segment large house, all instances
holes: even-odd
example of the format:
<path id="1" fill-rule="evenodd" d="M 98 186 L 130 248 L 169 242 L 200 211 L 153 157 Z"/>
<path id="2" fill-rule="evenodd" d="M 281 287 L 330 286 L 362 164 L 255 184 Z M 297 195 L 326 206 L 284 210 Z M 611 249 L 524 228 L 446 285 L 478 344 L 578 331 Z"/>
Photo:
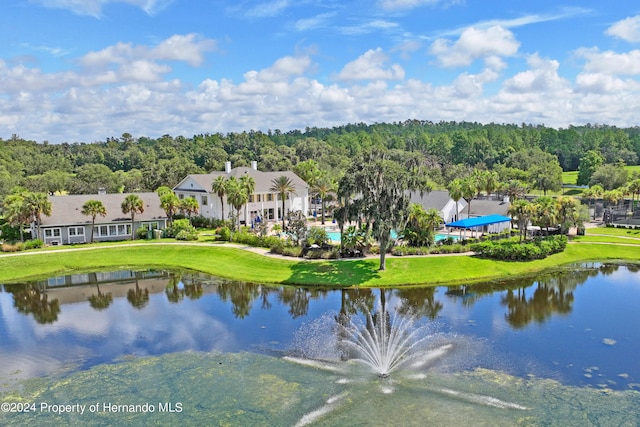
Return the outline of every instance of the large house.
<path id="1" fill-rule="evenodd" d="M 468 203 L 463 197 L 456 203 L 450 196 L 448 191 L 436 190 L 421 194 L 418 192 L 411 192 L 411 203 L 416 203 L 421 205 L 426 209 L 434 208 L 438 210 L 446 223 L 453 222 L 465 218 L 470 218 L 489 215 L 508 215 L 508 211 L 510 204 L 507 200 L 502 200 L 474 199 L 471 201 L 470 212 L 468 212 Z"/>
<path id="2" fill-rule="evenodd" d="M 96 216 L 93 236 L 95 241 L 103 241 L 126 240 L 131 238 L 131 232 L 135 233 L 139 228 L 144 226 L 149 229 L 162 229 L 166 227 L 167 219 L 166 213 L 160 206 L 159 196 L 155 193 L 134 193 L 143 201 L 144 213 L 136 213 L 132 231 L 132 226 L 130 214 L 123 214 L 121 205 L 128 194 L 93 194 L 54 196 L 49 197 L 52 207 L 50 216 L 43 216 L 39 229 L 38 236 L 46 245 L 57 245 L 89 242 L 91 238 L 92 216 L 82 215 L 82 208 L 85 202 L 92 200 L 98 200 L 105 206 L 106 216 Z M 36 235 L 35 228 L 32 235 Z"/>
<path id="3" fill-rule="evenodd" d="M 449 195 L 448 191 L 434 190 L 435 191 L 426 192 L 422 194 L 418 192 L 412 192 L 410 201 L 420 205 L 425 209 L 435 208 L 439 211 L 441 216 L 445 222 L 449 222 L 454 221 L 466 214 L 465 208 L 467 207 L 467 202 L 462 198 L 456 203 Z"/>
<path id="4" fill-rule="evenodd" d="M 245 219 L 245 207 L 239 213 L 241 222 L 248 224 L 259 218 L 263 220 L 281 220 L 288 210 L 300 211 L 307 215 L 309 208 L 309 188 L 306 182 L 291 171 L 264 172 L 257 169 L 257 162 L 253 161 L 250 167 L 239 167 L 231 169 L 231 162 L 225 162 L 225 171 L 215 171 L 208 174 L 193 174 L 186 177 L 173 188 L 174 193 L 181 199 L 188 197 L 193 197 L 200 202 L 200 215 L 208 218 L 223 219 L 229 218 L 229 213 L 234 211 L 233 207 L 228 204 L 226 196 L 223 197 L 224 205 L 224 218 L 223 217 L 223 207 L 217 194 L 213 192 L 212 187 L 213 181 L 220 176 L 227 178 L 234 177 L 239 180 L 242 176 L 248 175 L 255 180 L 255 191 L 249 196 L 248 209 L 248 217 Z M 270 190 L 273 185 L 273 181 L 282 176 L 289 178 L 295 190 L 285 202 L 285 212 L 282 212 L 282 201 L 279 194 Z"/>

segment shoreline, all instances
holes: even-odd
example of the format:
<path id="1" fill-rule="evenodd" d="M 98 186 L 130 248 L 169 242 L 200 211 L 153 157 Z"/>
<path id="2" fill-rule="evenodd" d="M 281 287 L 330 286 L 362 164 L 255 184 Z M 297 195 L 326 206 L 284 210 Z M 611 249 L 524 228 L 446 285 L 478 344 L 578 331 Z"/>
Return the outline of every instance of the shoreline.
<path id="1" fill-rule="evenodd" d="M 539 260 L 522 262 L 500 261 L 476 257 L 469 253 L 407 256 L 387 256 L 388 266 L 386 271 L 377 271 L 377 255 L 367 257 L 336 260 L 305 260 L 269 253 L 268 249 L 235 244 L 223 244 L 175 242 L 129 243 L 7 253 L 0 255 L 0 282 L 7 283 L 81 272 L 131 268 L 184 268 L 209 274 L 226 279 L 274 285 L 288 285 L 344 288 L 355 287 L 425 286 L 467 284 L 515 278 L 582 262 L 602 262 L 613 261 L 640 263 L 640 245 L 599 242 L 577 242 L 569 244 L 564 252 Z"/>

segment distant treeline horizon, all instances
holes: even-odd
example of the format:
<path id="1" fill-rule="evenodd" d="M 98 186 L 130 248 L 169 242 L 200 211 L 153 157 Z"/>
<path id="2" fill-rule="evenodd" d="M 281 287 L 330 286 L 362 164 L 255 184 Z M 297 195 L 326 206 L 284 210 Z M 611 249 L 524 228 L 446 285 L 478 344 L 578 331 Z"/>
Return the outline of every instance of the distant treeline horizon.
<path id="1" fill-rule="evenodd" d="M 153 190 L 161 186 L 174 186 L 188 174 L 224 170 L 224 162 L 231 161 L 232 167 L 249 166 L 255 160 L 260 170 L 268 171 L 287 170 L 300 171 L 308 168 L 309 164 L 337 179 L 360 154 L 370 150 L 390 150 L 393 158 L 405 160 L 409 158 L 431 169 L 430 177 L 434 182 L 443 184 L 470 169 L 494 169 L 499 166 L 519 168 L 514 159 L 520 161 L 537 152 L 543 152 L 555 156 L 564 172 L 578 170 L 582 158 L 589 151 L 599 153 L 606 164 L 637 165 L 640 158 L 640 127 L 621 127 L 590 124 L 557 129 L 540 125 L 408 120 L 403 122 L 366 124 L 357 123 L 329 128 L 312 127 L 284 132 L 277 130 L 198 134 L 190 137 L 165 135 L 155 138 L 124 133 L 119 137 L 109 137 L 102 141 L 53 144 L 26 140 L 15 134 L 7 139 L 0 138 L 0 196 L 8 194 L 14 186 L 22 186 L 32 191 L 84 193 L 95 193 L 97 185 L 111 192 Z"/>

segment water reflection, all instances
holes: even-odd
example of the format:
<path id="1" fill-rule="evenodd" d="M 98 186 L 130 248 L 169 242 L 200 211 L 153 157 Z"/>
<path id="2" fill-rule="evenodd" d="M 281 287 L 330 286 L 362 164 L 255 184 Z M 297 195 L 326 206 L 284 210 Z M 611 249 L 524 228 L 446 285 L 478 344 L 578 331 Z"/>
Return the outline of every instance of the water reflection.
<path id="1" fill-rule="evenodd" d="M 43 324 L 54 323 L 58 318 L 60 311 L 60 304 L 58 299 L 56 298 L 50 300 L 47 291 L 33 285 L 28 286 L 14 285 L 7 285 L 6 290 L 13 294 L 14 306 L 19 312 L 27 315 L 31 314 L 39 324 Z"/>
<path id="2" fill-rule="evenodd" d="M 99 311 L 108 309 L 116 298 L 126 295 L 127 301 L 136 309 L 144 309 L 149 303 L 151 295 L 163 292 L 170 303 L 179 304 L 183 299 L 198 300 L 206 293 L 217 294 L 222 301 L 230 304 L 232 312 L 237 319 L 244 319 L 259 306 L 260 310 L 269 310 L 273 307 L 272 296 L 276 297 L 278 303 L 288 307 L 288 312 L 292 319 L 308 316 L 310 301 L 325 299 L 330 292 L 340 292 L 339 316 L 348 318 L 364 306 L 372 309 L 376 297 L 373 289 L 355 288 L 335 290 L 316 288 L 284 287 L 280 288 L 245 282 L 237 282 L 213 278 L 196 272 L 180 271 L 120 271 L 61 276 L 37 282 L 4 285 L 4 291 L 13 294 L 14 307 L 21 313 L 33 316 L 38 323 L 55 323 L 62 306 L 87 300 L 91 308 Z M 613 264 L 594 264 L 571 270 L 569 275 L 565 270 L 549 273 L 536 278 L 531 277 L 501 282 L 453 286 L 444 288 L 428 287 L 413 287 L 379 290 L 383 302 L 387 296 L 399 298 L 398 314 L 410 314 L 432 320 L 437 319 L 448 301 L 470 308 L 484 298 L 502 292 L 501 303 L 506 308 L 505 319 L 513 328 L 523 328 L 532 322 L 543 323 L 555 315 L 571 314 L 575 289 L 590 278 L 601 274 L 607 276 L 617 271 L 620 266 Z M 626 267 L 630 272 L 638 272 L 640 267 L 631 265 Z M 444 300 L 438 298 L 438 289 L 445 289 Z M 87 292 L 87 285 L 95 286 L 95 291 Z"/>
<path id="3" fill-rule="evenodd" d="M 225 280 L 190 271 L 123 271 L 62 276 L 34 283 L 8 284 L 0 288 L 0 359 L 15 361 L 0 369 L 0 374 L 21 370 L 30 374 L 43 375 L 66 364 L 77 363 L 84 367 L 115 360 L 125 355 L 153 355 L 192 350 L 281 352 L 288 350 L 293 336 L 301 325 L 328 314 L 336 327 L 327 331 L 340 341 L 340 325 L 348 325 L 355 316 L 364 319 L 369 312 L 373 323 L 385 320 L 376 318 L 376 301 L 394 314 L 409 315 L 438 324 L 445 332 L 486 339 L 496 351 L 509 355 L 504 358 L 535 360 L 509 372 L 521 375 L 544 372 L 573 383 L 601 384 L 605 362 L 588 360 L 594 354 L 606 359 L 614 370 L 615 360 L 639 352 L 640 332 L 629 330 L 626 304 L 640 296 L 640 288 L 614 288 L 612 283 L 595 287 L 604 278 L 629 284 L 637 281 L 638 266 L 627 266 L 591 264 L 530 278 L 468 286 L 385 289 L 338 289 L 279 287 Z M 607 380 L 634 385 L 640 378 L 634 379 L 632 373 L 640 371 L 639 363 L 620 366 L 619 372 L 606 373 Z M 582 370 L 597 366 L 601 370 L 587 378 Z M 549 323 L 545 331 L 531 327 Z M 582 287 L 590 279 L 597 280 L 593 286 Z M 591 307 L 599 304 L 604 311 L 598 313 Z M 615 377 L 627 374 L 623 381 Z M 579 347 L 582 354 L 574 355 Z"/>

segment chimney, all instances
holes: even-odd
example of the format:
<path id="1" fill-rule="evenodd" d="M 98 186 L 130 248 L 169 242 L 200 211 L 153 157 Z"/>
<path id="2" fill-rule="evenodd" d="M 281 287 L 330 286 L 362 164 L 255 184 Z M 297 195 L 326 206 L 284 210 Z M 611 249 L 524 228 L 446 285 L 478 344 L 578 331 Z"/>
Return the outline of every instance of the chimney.
<path id="1" fill-rule="evenodd" d="M 253 170 L 257 170 L 257 161 L 251 161 L 251 167 Z"/>
<path id="2" fill-rule="evenodd" d="M 230 161 L 226 161 L 225 164 L 225 173 L 230 173 L 231 169 L 231 163 Z"/>

